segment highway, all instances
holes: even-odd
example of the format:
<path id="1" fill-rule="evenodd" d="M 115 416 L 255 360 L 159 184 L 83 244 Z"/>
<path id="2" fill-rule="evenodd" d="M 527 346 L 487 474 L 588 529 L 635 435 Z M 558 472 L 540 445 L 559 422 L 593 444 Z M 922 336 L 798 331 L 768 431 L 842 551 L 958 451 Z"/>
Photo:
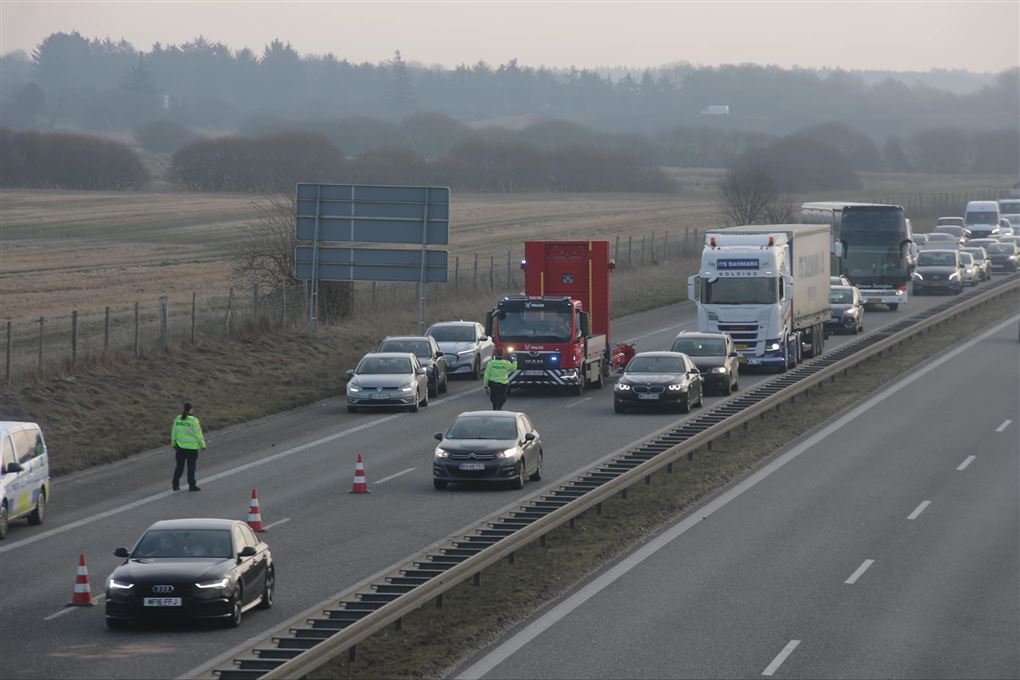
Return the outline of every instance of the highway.
<path id="1" fill-rule="evenodd" d="M 921 368 L 787 449 L 751 477 L 731 487 L 479 655 L 453 675 L 462 678 L 724 678 L 747 677 L 832 678 L 1020 678 L 1020 412 L 1019 356 L 1016 317 Z"/>
<path id="2" fill-rule="evenodd" d="M 169 447 L 55 482 L 46 525 L 38 528 L 15 522 L 0 548 L 3 630 L 0 646 L 6 677 L 132 678 L 189 676 L 226 651 L 260 635 L 320 601 L 386 569 L 390 565 L 493 512 L 537 491 L 542 485 L 530 482 L 522 492 L 503 488 L 451 488 L 440 493 L 431 487 L 432 432 L 443 430 L 459 412 L 488 407 L 478 382 L 451 381 L 449 393 L 418 413 L 347 414 L 341 397 L 211 434 L 199 466 L 200 493 L 169 491 L 172 453 Z M 106 576 L 120 561 L 111 554 L 116 546 L 130 546 L 147 526 L 158 519 L 201 516 L 245 518 L 251 488 L 257 488 L 278 571 L 276 605 L 270 612 L 249 612 L 239 630 L 188 627 L 106 631 L 101 608 L 63 609 L 71 596 L 78 553 L 86 553 L 94 596 L 102 594 Z M 506 408 L 528 411 L 543 436 L 546 477 L 551 482 L 681 419 L 678 414 L 612 414 L 611 389 L 589 390 L 581 397 L 529 393 L 513 395 Z M 682 303 L 614 321 L 613 340 L 637 340 L 639 350 L 666 348 L 677 331 L 691 326 L 693 306 Z M 868 311 L 866 321 L 868 331 L 940 302 L 945 298 L 916 298 L 897 312 Z M 363 452 L 371 495 L 349 495 L 356 453 Z M 770 375 L 744 375 L 740 383 L 745 387 Z M 724 572 L 737 576 L 749 566 L 730 564 Z M 833 336 L 826 348 L 837 347 L 848 336 Z M 201 395 L 195 393 L 196 415 L 203 417 Z M 346 366 L 323 366 L 341 376 Z M 706 565 L 715 576 L 719 565 Z M 769 557 L 764 545 L 759 560 Z"/>

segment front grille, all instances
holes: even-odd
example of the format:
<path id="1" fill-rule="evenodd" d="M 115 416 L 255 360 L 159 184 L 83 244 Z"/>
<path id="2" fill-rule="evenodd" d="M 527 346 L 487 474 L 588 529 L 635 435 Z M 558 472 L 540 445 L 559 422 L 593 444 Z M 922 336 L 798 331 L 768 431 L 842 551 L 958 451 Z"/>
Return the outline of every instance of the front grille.
<path id="1" fill-rule="evenodd" d="M 758 327 L 756 323 L 740 322 L 733 322 L 731 323 L 719 323 L 718 326 L 720 332 L 728 333 L 735 342 L 753 343 L 757 341 Z"/>
<path id="2" fill-rule="evenodd" d="M 477 461 L 490 460 L 494 460 L 496 457 L 494 453 L 462 452 L 450 452 L 449 457 L 450 460 L 464 461 L 479 460 Z"/>
<path id="3" fill-rule="evenodd" d="M 637 393 L 661 393 L 665 391 L 665 386 L 634 386 L 632 389 Z"/>

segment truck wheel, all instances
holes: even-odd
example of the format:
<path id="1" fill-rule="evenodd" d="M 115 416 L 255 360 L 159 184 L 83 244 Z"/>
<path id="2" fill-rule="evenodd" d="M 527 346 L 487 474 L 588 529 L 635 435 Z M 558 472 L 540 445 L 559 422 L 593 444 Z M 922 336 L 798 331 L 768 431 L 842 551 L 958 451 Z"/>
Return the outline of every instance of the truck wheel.
<path id="1" fill-rule="evenodd" d="M 889 303 L 888 306 L 889 310 L 894 312 L 898 310 L 899 304 L 897 303 Z"/>
<path id="2" fill-rule="evenodd" d="M 574 396 L 580 396 L 584 393 L 586 378 L 582 372 L 579 372 L 578 383 L 572 387 L 572 392 Z"/>

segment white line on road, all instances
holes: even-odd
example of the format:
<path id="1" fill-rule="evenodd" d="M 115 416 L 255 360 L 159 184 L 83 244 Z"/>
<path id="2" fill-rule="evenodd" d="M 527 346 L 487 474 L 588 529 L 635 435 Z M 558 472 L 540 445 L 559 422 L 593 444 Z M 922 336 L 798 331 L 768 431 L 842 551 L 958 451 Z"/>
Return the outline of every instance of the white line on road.
<path id="1" fill-rule="evenodd" d="M 1006 419 L 1001 425 L 996 428 L 995 432 L 1000 433 L 1007 429 L 1009 425 L 1013 422 L 1011 419 Z"/>
<path id="2" fill-rule="evenodd" d="M 977 457 L 973 455 L 971 455 L 964 459 L 964 461 L 955 469 L 958 471 L 962 471 L 966 469 Z"/>
<path id="3" fill-rule="evenodd" d="M 682 329 L 692 321 L 696 321 L 696 319 L 681 324 L 676 324 L 666 327 L 661 328 L 635 336 L 625 341 L 627 344 L 632 344 L 640 339 L 648 337 L 669 331 L 673 331 L 678 329 Z"/>
<path id="4" fill-rule="evenodd" d="M 799 645 L 801 641 L 799 640 L 791 640 L 780 652 L 765 669 L 762 673 L 763 676 L 772 676 L 782 664 Z"/>
<path id="5" fill-rule="evenodd" d="M 401 471 L 378 480 L 374 484 L 381 484 L 398 477 L 416 470 L 415 466 Z"/>
<path id="6" fill-rule="evenodd" d="M 291 518 L 284 518 L 271 523 L 266 525 L 262 528 L 267 531 L 272 528 L 279 526 L 291 520 Z"/>
<path id="7" fill-rule="evenodd" d="M 853 584 L 873 565 L 875 560 L 871 559 L 866 559 L 851 575 L 844 583 L 847 584 Z"/>
<path id="8" fill-rule="evenodd" d="M 1016 322 L 1018 317 L 1014 316 L 996 325 L 936 359 L 900 381 L 894 383 L 844 414 L 712 500 L 624 558 L 573 594 L 550 609 L 460 673 L 457 677 L 466 680 L 473 680 L 482 677 L 565 617 L 666 546 L 784 466 L 881 403 L 987 338 Z"/>
<path id="9" fill-rule="evenodd" d="M 585 402 L 589 401 L 594 397 L 587 397 L 567 405 L 565 408 L 572 408 L 581 404 Z"/>
<path id="10" fill-rule="evenodd" d="M 49 621 L 57 618 L 74 611 L 87 608 L 86 607 L 74 606 L 69 605 L 64 608 L 43 618 L 43 621 Z M 93 602 L 98 605 L 106 596 L 101 594 L 93 598 Z"/>
<path id="11" fill-rule="evenodd" d="M 909 520 L 914 520 L 929 506 L 931 502 L 927 500 L 920 503 L 907 518 Z"/>

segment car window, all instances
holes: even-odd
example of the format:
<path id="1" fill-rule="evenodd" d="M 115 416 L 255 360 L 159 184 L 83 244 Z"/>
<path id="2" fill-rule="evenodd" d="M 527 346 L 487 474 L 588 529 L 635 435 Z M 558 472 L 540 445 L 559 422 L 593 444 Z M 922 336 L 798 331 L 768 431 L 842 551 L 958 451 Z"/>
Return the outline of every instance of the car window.
<path id="1" fill-rule="evenodd" d="M 673 344 L 671 350 L 677 352 L 681 352 L 691 356 L 719 356 L 725 354 L 725 342 L 723 339 L 711 338 L 685 338 L 681 337 L 676 339 Z"/>
<path id="2" fill-rule="evenodd" d="M 530 432 L 534 430 L 534 427 L 527 415 L 521 415 L 522 419 L 526 428 L 526 431 Z"/>
<path id="3" fill-rule="evenodd" d="M 246 541 L 241 526 L 235 525 L 233 528 L 233 535 L 234 549 L 235 553 L 239 553 L 246 545 Z"/>
<path id="4" fill-rule="evenodd" d="M 168 558 L 209 557 L 226 558 L 233 557 L 230 532 L 224 529 L 168 529 L 166 530 L 152 530 L 145 533 L 132 554 L 133 558 Z"/>
<path id="5" fill-rule="evenodd" d="M 627 373 L 678 373 L 686 371 L 685 364 L 682 357 L 646 357 L 637 356 L 631 360 L 626 369 Z"/>
<path id="6" fill-rule="evenodd" d="M 22 463 L 29 461 L 37 455 L 37 450 L 38 430 L 32 428 L 16 431 L 11 435 L 14 446 L 16 459 Z"/>
<path id="7" fill-rule="evenodd" d="M 3 472 L 6 473 L 7 467 L 10 464 L 15 462 L 14 448 L 9 436 L 4 436 L 0 444 L 2 447 L 2 462 Z"/>
<path id="8" fill-rule="evenodd" d="M 401 357 L 366 357 L 362 361 L 357 370 L 357 374 L 406 374 L 412 372 L 412 366 L 409 358 Z"/>
<path id="9" fill-rule="evenodd" d="M 253 547 L 257 547 L 260 542 L 251 528 L 245 525 L 238 525 L 244 538 L 244 544 Z"/>
<path id="10" fill-rule="evenodd" d="M 450 439 L 493 439 L 498 440 L 515 438 L 515 419 L 503 416 L 482 416 L 467 416 L 459 418 L 454 422 L 446 433 L 446 437 Z"/>
<path id="11" fill-rule="evenodd" d="M 382 352 L 402 352 L 412 353 L 420 357 L 428 358 L 432 356 L 431 344 L 429 340 L 386 340 L 381 343 L 377 351 Z"/>

